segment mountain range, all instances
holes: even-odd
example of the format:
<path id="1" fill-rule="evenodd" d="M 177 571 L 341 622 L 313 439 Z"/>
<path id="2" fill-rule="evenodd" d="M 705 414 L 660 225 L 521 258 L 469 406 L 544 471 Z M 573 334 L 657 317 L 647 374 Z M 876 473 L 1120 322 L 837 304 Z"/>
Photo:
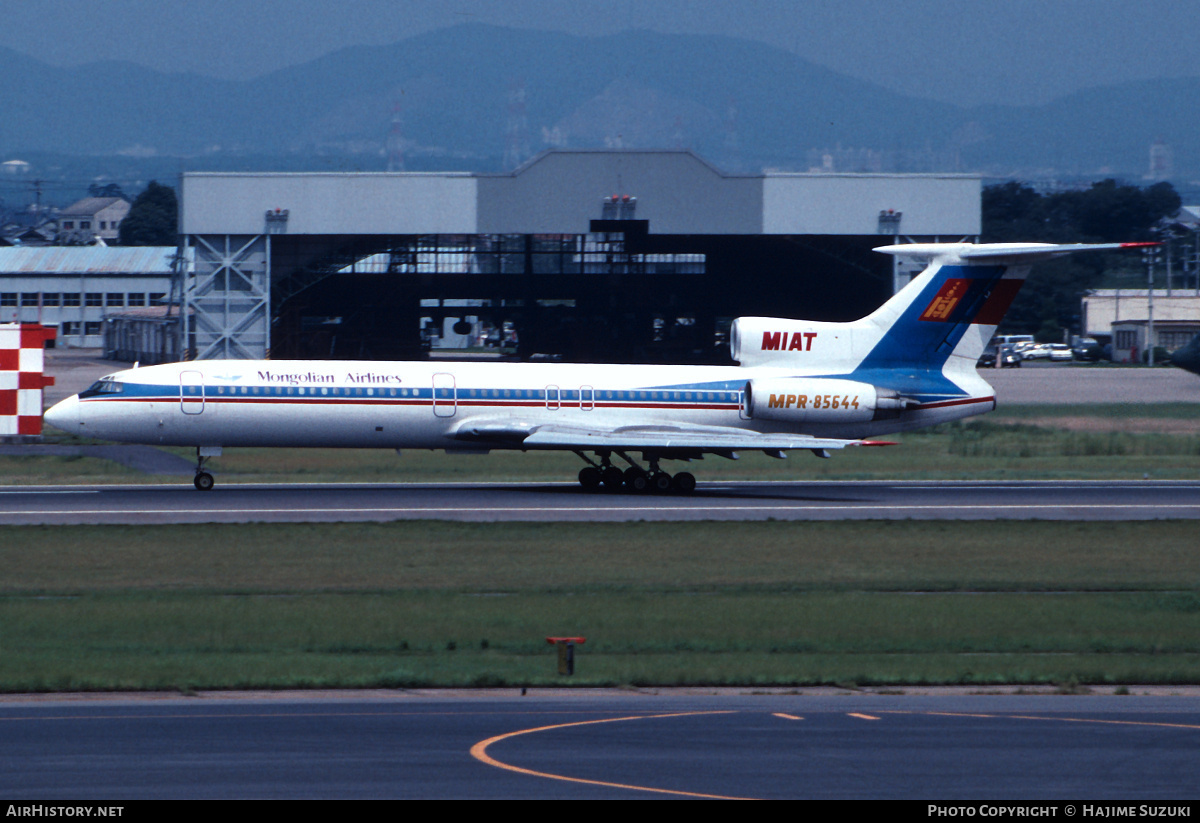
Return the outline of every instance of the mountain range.
<path id="1" fill-rule="evenodd" d="M 734 38 L 630 31 L 597 38 L 469 24 L 424 34 L 389 45 L 343 49 L 301 65 L 242 80 L 221 80 L 194 74 L 159 73 L 128 62 L 101 62 L 61 69 L 0 48 L 0 161 L 36 152 L 74 155 L 184 158 L 185 168 L 238 167 L 238 157 L 302 168 L 307 158 L 352 157 L 354 167 L 502 171 L 548 147 L 690 148 L 725 171 L 755 173 L 765 168 L 798 171 L 820 168 L 836 171 L 967 172 L 1023 179 L 1107 175 L 1136 179 L 1148 174 L 1152 144 L 1159 140 L 1171 179 L 1187 181 L 1200 175 L 1200 78 L 1167 79 L 1088 89 L 1040 106 L 959 106 L 897 94 L 880 86 L 833 72 L 784 50 Z"/>

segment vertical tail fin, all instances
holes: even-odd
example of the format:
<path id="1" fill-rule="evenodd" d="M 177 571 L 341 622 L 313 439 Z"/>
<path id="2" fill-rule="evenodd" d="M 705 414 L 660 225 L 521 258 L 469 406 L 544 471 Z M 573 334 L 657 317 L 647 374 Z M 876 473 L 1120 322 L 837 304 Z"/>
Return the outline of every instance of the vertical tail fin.
<path id="1" fill-rule="evenodd" d="M 937 244 L 896 244 L 875 249 L 882 253 L 928 258 L 929 264 L 921 274 L 866 319 L 880 330 L 882 335 L 858 367 L 863 369 L 909 367 L 939 372 L 972 369 L 1017 294 L 1033 263 L 1081 251 L 1130 248 L 1157 244 L 1147 243 L 1054 245 L 1050 244 Z"/>

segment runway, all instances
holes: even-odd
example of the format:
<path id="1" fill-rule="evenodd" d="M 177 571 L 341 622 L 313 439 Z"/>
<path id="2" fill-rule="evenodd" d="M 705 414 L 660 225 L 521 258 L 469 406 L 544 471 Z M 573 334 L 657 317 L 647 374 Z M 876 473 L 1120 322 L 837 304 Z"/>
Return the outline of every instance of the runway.
<path id="1" fill-rule="evenodd" d="M 0 524 L 157 524 L 166 523 L 390 521 L 412 519 L 479 521 L 623 522 L 645 520 L 830 520 L 863 519 L 981 520 L 1000 519 L 1109 520 L 1194 519 L 1200 517 L 1200 481 L 1055 481 L 957 481 L 734 482 L 702 484 L 689 496 L 584 492 L 577 484 L 512 483 L 220 485 L 211 492 L 197 492 L 190 484 L 45 487 L 0 487 Z"/>
<path id="2" fill-rule="evenodd" d="M 356 695 L 197 696 L 6 698 L 0 705 L 5 745 L 0 753 L 0 791 L 8 800 L 262 798 L 524 798 L 532 799 L 732 798 L 875 798 L 982 801 L 1179 801 L 1195 797 L 1195 750 L 1200 737 L 1200 699 L 1146 696 L 790 694 L 687 695 L 550 690 L 521 697 L 516 689 L 468 695 L 402 691 Z"/>

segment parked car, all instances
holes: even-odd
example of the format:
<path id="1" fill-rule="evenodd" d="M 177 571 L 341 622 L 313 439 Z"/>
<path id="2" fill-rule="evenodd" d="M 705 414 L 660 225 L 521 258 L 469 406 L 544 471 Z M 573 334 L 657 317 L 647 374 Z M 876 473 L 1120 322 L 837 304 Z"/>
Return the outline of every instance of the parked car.
<path id="1" fill-rule="evenodd" d="M 1075 358 L 1071 349 L 1067 344 L 1062 343 L 1048 344 L 1048 358 L 1052 361 L 1070 361 Z"/>
<path id="2" fill-rule="evenodd" d="M 1036 343 L 1021 351 L 1022 358 L 1027 360 L 1046 359 L 1050 358 L 1050 344 Z"/>
<path id="3" fill-rule="evenodd" d="M 1017 347 L 1018 352 L 1023 345 L 1035 343 L 1033 335 L 1027 334 L 1010 334 L 1008 335 L 997 335 L 992 342 L 998 345 L 1013 345 Z"/>
<path id="4" fill-rule="evenodd" d="M 1087 362 L 1095 362 L 1099 360 L 1103 357 L 1103 349 L 1099 343 L 1095 339 L 1088 337 L 1074 337 L 1072 343 L 1072 351 L 1073 357 L 1077 360 Z"/>
<path id="5" fill-rule="evenodd" d="M 989 345 L 981 355 L 977 362 L 977 368 L 994 368 L 998 352 L 1001 354 L 1001 368 L 1014 367 L 1021 367 L 1022 356 L 1015 351 L 1013 346 L 1007 345 L 1001 346 Z"/>

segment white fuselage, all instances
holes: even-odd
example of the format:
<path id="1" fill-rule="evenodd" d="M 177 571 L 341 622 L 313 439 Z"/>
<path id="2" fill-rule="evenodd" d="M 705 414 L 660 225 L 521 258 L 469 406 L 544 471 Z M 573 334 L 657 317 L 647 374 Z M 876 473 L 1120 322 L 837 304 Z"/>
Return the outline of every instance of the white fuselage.
<path id="1" fill-rule="evenodd" d="M 853 439 L 922 427 L 989 411 L 994 405 L 991 389 L 978 377 L 957 399 L 919 404 L 888 420 L 869 420 L 830 411 L 819 421 L 798 422 L 749 419 L 744 390 L 749 380 L 816 378 L 794 368 L 465 362 L 199 361 L 131 369 L 107 377 L 108 389 L 67 399 L 46 413 L 47 422 L 68 431 L 107 440 L 181 446 L 261 446 L 453 449 L 540 448 L 501 436 L 464 438 L 464 426 L 505 429 L 544 424 L 590 431 L 636 426 L 718 427 L 749 432 L 798 433 Z"/>

